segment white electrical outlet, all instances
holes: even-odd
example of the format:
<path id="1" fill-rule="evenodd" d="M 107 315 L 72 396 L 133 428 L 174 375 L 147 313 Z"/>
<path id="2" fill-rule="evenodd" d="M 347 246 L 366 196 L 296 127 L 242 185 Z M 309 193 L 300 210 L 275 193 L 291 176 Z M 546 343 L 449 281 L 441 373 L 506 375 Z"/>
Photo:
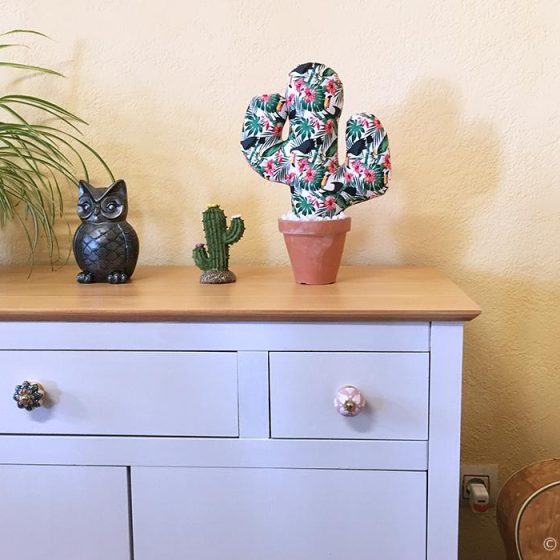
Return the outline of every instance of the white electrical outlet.
<path id="1" fill-rule="evenodd" d="M 494 464 L 461 464 L 461 471 L 460 480 L 461 484 L 460 493 L 461 501 L 464 505 L 468 505 L 468 499 L 467 486 L 470 481 L 474 479 L 479 479 L 486 487 L 490 496 L 490 506 L 494 507 L 496 503 L 498 492 L 498 465 Z"/>

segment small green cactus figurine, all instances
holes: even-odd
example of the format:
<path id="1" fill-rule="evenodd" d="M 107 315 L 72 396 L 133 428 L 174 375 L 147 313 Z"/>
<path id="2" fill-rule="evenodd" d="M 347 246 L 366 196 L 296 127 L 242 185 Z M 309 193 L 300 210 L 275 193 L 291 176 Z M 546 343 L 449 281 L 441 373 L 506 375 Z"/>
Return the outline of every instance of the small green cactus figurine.
<path id="1" fill-rule="evenodd" d="M 233 216 L 229 227 L 227 225 L 225 213 L 218 205 L 209 205 L 207 210 L 203 212 L 203 224 L 206 241 L 206 245 L 202 243 L 197 244 L 193 250 L 193 259 L 197 267 L 203 271 L 200 278 L 200 282 L 214 284 L 231 283 L 236 281 L 236 275 L 228 269 L 230 246 L 241 239 L 245 230 L 245 225 L 241 216 Z"/>

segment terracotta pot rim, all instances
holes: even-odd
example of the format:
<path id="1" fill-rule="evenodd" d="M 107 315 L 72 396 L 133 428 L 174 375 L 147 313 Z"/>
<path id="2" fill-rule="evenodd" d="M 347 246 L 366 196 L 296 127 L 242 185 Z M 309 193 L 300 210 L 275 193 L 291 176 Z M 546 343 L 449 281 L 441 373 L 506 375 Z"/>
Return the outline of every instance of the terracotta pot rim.
<path id="1" fill-rule="evenodd" d="M 278 218 L 278 225 L 280 232 L 290 235 L 329 235 L 348 232 L 351 228 L 351 217 L 346 217 L 342 219 L 324 220 L 293 220 Z"/>

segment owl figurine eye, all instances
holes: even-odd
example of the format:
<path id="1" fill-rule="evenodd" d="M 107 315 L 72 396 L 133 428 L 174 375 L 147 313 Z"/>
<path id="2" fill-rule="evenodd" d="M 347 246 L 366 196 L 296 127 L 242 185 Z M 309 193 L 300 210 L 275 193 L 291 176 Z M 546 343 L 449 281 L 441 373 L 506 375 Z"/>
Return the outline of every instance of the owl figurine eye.
<path id="1" fill-rule="evenodd" d="M 93 211 L 93 205 L 89 198 L 80 198 L 77 207 L 77 212 L 79 217 L 83 219 L 89 217 Z"/>
<path id="2" fill-rule="evenodd" d="M 116 198 L 112 197 L 108 197 L 101 201 L 101 211 L 104 217 L 110 219 L 114 219 L 119 217 L 123 210 L 123 206 L 120 201 Z"/>

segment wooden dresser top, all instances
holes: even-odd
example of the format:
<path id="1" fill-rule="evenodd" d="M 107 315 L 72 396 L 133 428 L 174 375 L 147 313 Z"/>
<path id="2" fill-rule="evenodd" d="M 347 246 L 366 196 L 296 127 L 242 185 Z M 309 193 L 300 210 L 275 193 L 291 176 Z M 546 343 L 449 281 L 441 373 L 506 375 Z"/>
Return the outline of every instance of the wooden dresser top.
<path id="1" fill-rule="evenodd" d="M 239 282 L 227 285 L 201 285 L 198 280 L 200 271 L 192 267 L 139 267 L 130 283 L 122 285 L 95 284 L 82 285 L 75 282 L 76 267 L 69 265 L 55 272 L 45 268 L 36 268 L 28 280 L 28 269 L 0 268 L 0 321 L 316 321 L 427 320 L 471 320 L 480 313 L 480 308 L 452 282 L 435 269 L 411 267 L 382 268 L 365 266 L 342 267 L 336 284 L 324 286 L 295 285 L 290 268 L 284 267 L 233 267 Z"/>

